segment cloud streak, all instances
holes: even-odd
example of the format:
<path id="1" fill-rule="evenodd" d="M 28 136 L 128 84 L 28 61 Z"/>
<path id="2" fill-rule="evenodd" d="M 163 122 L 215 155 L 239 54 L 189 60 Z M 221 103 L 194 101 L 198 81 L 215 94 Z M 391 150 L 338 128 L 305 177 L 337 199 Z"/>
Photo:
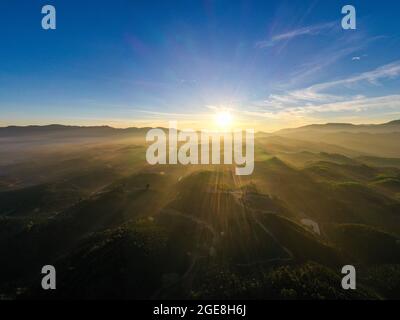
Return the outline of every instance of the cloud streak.
<path id="1" fill-rule="evenodd" d="M 273 36 L 267 40 L 263 40 L 256 42 L 255 47 L 260 49 L 274 46 L 282 41 L 288 41 L 295 38 L 302 36 L 308 35 L 313 36 L 321 34 L 324 31 L 331 29 L 335 26 L 336 22 L 331 22 L 327 23 L 317 25 L 308 26 L 301 28 L 295 29 L 285 33 L 278 34 Z"/>
<path id="2" fill-rule="evenodd" d="M 258 104 L 258 109 L 254 111 L 245 111 L 244 114 L 251 117 L 259 117 L 271 119 L 310 118 L 326 113 L 361 112 L 369 110 L 374 110 L 381 112 L 384 110 L 400 110 L 400 95 L 396 94 L 373 97 L 366 97 L 362 95 L 349 96 L 341 95 L 334 95 L 327 92 L 330 89 L 337 89 L 341 87 L 346 87 L 365 82 L 374 85 L 385 79 L 394 79 L 400 76 L 400 61 L 396 61 L 377 68 L 373 70 L 339 80 L 320 83 L 314 85 L 307 88 L 290 91 L 283 94 L 271 94 L 268 99 L 264 100 L 262 105 Z"/>
<path id="3" fill-rule="evenodd" d="M 275 111 L 245 111 L 244 114 L 249 116 L 273 119 L 284 119 L 296 117 L 299 118 L 303 118 L 317 113 L 340 112 L 347 112 L 345 111 L 358 112 L 381 108 L 397 110 L 400 108 L 400 95 L 386 95 L 388 96 L 374 97 L 370 98 L 357 96 L 350 98 L 344 101 L 329 103 L 292 107 Z"/>
<path id="4" fill-rule="evenodd" d="M 389 64 L 379 67 L 374 70 L 362 73 L 361 74 L 344 79 L 335 81 L 328 82 L 312 86 L 311 89 L 315 91 L 318 91 L 341 85 L 351 85 L 360 82 L 366 81 L 372 84 L 376 84 L 378 80 L 385 79 L 392 79 L 398 77 L 400 74 L 400 60 Z"/>
<path id="5" fill-rule="evenodd" d="M 277 109 L 293 106 L 316 103 L 322 103 L 337 102 L 346 100 L 349 97 L 345 97 L 326 93 L 327 90 L 339 87 L 349 87 L 356 84 L 364 82 L 376 85 L 380 79 L 394 79 L 400 75 L 400 61 L 395 61 L 395 62 L 379 67 L 373 70 L 362 73 L 361 74 L 338 80 L 316 84 L 307 88 L 287 92 L 283 94 L 271 94 L 264 102 L 264 107 L 271 107 Z"/>

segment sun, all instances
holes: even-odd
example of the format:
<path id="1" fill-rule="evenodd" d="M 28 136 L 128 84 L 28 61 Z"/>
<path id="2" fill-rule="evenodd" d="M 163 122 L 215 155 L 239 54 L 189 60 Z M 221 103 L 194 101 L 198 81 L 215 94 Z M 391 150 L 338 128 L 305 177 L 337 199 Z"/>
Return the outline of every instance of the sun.
<path id="1" fill-rule="evenodd" d="M 224 111 L 222 111 L 215 114 L 215 121 L 218 127 L 222 129 L 226 129 L 230 128 L 233 122 L 233 118 L 230 112 Z"/>

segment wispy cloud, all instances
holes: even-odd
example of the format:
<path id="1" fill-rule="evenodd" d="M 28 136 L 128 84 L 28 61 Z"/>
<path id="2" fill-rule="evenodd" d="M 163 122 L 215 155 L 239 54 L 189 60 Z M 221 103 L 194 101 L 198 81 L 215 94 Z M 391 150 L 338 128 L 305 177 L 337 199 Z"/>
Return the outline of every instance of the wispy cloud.
<path id="1" fill-rule="evenodd" d="M 328 48 L 328 50 L 321 52 L 310 59 L 310 61 L 301 65 L 295 70 L 291 73 L 288 81 L 286 81 L 284 85 L 288 86 L 303 82 L 308 79 L 310 79 L 316 74 L 320 73 L 324 69 L 334 64 L 341 59 L 349 55 L 354 53 L 359 50 L 361 46 L 345 46 L 344 48 L 338 47 L 336 43 Z"/>
<path id="2" fill-rule="evenodd" d="M 283 94 L 271 94 L 268 99 L 265 100 L 265 106 L 270 107 L 279 108 L 308 103 L 323 103 L 343 101 L 348 97 L 345 97 L 326 93 L 326 90 L 342 86 L 348 87 L 361 82 L 366 82 L 372 84 L 377 84 L 379 80 L 397 78 L 400 74 L 400 61 L 395 61 L 395 62 L 379 67 L 371 71 L 369 71 L 353 76 L 338 80 L 316 84 L 307 88 L 286 92 Z"/>
<path id="3" fill-rule="evenodd" d="M 316 114 L 334 112 L 360 112 L 374 109 L 379 110 L 383 109 L 398 110 L 400 107 L 400 95 L 386 95 L 388 96 L 372 97 L 368 98 L 368 97 L 357 96 L 349 98 L 344 101 L 328 103 L 308 105 L 287 108 L 275 111 L 245 111 L 244 114 L 249 116 L 266 118 L 271 119 L 278 119 L 282 120 L 290 118 L 306 118 Z"/>
<path id="4" fill-rule="evenodd" d="M 292 72 L 288 78 L 288 80 L 281 84 L 282 88 L 287 88 L 313 79 L 315 75 L 320 75 L 322 70 L 327 68 L 333 65 L 342 59 L 349 56 L 355 60 L 362 59 L 368 56 L 366 54 L 360 55 L 356 55 L 356 53 L 366 49 L 365 48 L 376 41 L 383 39 L 383 36 L 368 37 L 362 33 L 341 36 L 338 41 L 334 41 L 323 49 L 315 53 L 312 53 L 307 57 L 308 61 L 300 65 Z"/>
<path id="5" fill-rule="evenodd" d="M 365 81 L 373 84 L 377 84 L 378 80 L 385 79 L 392 79 L 398 77 L 400 74 L 400 60 L 389 64 L 384 65 L 373 70 L 362 73 L 358 75 L 335 81 L 327 82 L 315 85 L 309 88 L 315 91 L 319 91 L 333 87 L 341 85 L 351 85 L 356 83 Z"/>
<path id="6" fill-rule="evenodd" d="M 150 115 L 151 116 L 161 117 L 170 118 L 189 118 L 201 117 L 205 116 L 205 114 L 195 113 L 185 113 L 165 112 L 153 111 L 143 110 L 137 110 L 138 112 Z"/>
<path id="7" fill-rule="evenodd" d="M 338 112 L 346 111 L 359 112 L 371 109 L 384 108 L 394 108 L 396 109 L 400 107 L 400 95 L 387 95 L 389 96 L 373 97 L 369 98 L 365 97 L 361 97 L 357 96 L 344 101 L 338 102 L 329 103 L 317 105 L 313 105 L 291 109 L 287 110 L 292 113 L 303 114 L 315 113 Z"/>
<path id="8" fill-rule="evenodd" d="M 310 26 L 308 26 L 292 30 L 288 32 L 279 34 L 273 36 L 269 39 L 256 42 L 255 47 L 258 48 L 262 48 L 273 47 L 278 43 L 282 41 L 287 41 L 297 37 L 308 35 L 318 35 L 325 31 L 333 28 L 337 22 L 330 22 L 328 23 L 321 24 Z"/>
<path id="9" fill-rule="evenodd" d="M 328 89 L 337 89 L 341 87 L 347 87 L 365 82 L 374 85 L 378 84 L 380 80 L 396 78 L 400 76 L 400 61 L 396 61 L 377 68 L 376 69 L 342 79 L 334 81 L 319 83 L 306 88 L 286 92 L 283 94 L 271 94 L 267 99 L 263 101 L 263 105 L 258 104 L 257 109 L 244 112 L 247 116 L 260 117 L 272 119 L 304 118 L 314 116 L 322 113 L 337 112 L 360 112 L 373 109 L 381 111 L 384 110 L 400 110 L 400 95 L 396 94 L 373 97 L 368 97 L 361 95 L 355 95 L 351 96 L 330 94 Z"/>

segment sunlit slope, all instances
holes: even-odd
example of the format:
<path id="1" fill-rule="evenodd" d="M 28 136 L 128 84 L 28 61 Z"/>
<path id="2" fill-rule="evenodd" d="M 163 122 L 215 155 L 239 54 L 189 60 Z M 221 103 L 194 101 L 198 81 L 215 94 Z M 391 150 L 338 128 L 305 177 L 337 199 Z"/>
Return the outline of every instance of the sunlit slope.
<path id="1" fill-rule="evenodd" d="M 400 149 L 397 144 L 400 138 L 400 120 L 396 120 L 388 123 L 377 125 L 367 125 L 335 124 L 335 123 L 319 125 L 312 125 L 291 129 L 285 129 L 277 132 L 274 134 L 288 138 L 292 138 L 313 143 L 323 143 L 332 145 L 368 155 L 382 157 L 400 157 Z"/>
<path id="2" fill-rule="evenodd" d="M 258 185 L 259 189 L 284 201 L 291 211 L 301 217 L 314 219 L 319 223 L 330 223 L 334 222 L 347 223 L 364 223 L 399 230 L 399 202 L 376 189 L 368 186 L 367 182 L 372 181 L 380 171 L 372 168 L 361 166 L 350 167 L 333 163 L 320 164 L 301 170 L 289 166 L 276 157 L 272 159 L 257 163 L 255 172 L 252 180 Z M 348 175 L 346 180 L 346 171 Z"/>

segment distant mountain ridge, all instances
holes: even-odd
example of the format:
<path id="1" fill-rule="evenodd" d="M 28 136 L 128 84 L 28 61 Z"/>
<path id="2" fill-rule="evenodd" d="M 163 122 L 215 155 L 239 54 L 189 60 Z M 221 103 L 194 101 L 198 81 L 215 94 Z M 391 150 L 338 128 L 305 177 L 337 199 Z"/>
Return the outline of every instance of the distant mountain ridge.
<path id="1" fill-rule="evenodd" d="M 73 136 L 78 137 L 99 136 L 103 136 L 123 134 L 136 134 L 145 132 L 150 128 L 138 128 L 134 127 L 124 128 L 115 128 L 108 126 L 74 126 L 55 124 L 45 125 L 14 126 L 0 127 L 0 137 L 13 137 L 36 136 L 64 136 L 69 137 Z"/>
<path id="2" fill-rule="evenodd" d="M 292 129 L 284 129 L 273 133 L 272 135 L 287 138 L 317 143 L 325 143 L 338 146 L 368 155 L 378 155 L 382 157 L 396 158 L 400 158 L 400 150 L 399 146 L 400 136 L 400 120 L 396 120 L 381 124 L 364 124 L 358 125 L 342 123 L 315 124 Z"/>
<path id="3" fill-rule="evenodd" d="M 51 124 L 49 125 L 39 125 L 17 126 L 13 125 L 5 127 L 0 127 L 0 137 L 12 137 L 35 136 L 47 135 L 54 136 L 61 136 L 65 135 L 67 137 L 72 136 L 77 137 L 118 135 L 121 134 L 138 134 L 147 132 L 151 127 L 141 127 L 115 128 L 107 125 L 99 126 L 79 126 L 71 125 Z M 363 124 L 357 125 L 349 123 L 337 123 L 315 124 L 307 125 L 295 128 L 282 129 L 272 133 L 279 135 L 290 135 L 296 133 L 314 133 L 318 132 L 329 133 L 345 132 L 356 133 L 383 133 L 400 132 L 400 120 L 395 120 L 381 124 Z"/>
<path id="4" fill-rule="evenodd" d="M 291 134 L 297 132 L 317 131 L 330 132 L 344 132 L 375 133 L 379 133 L 400 132 L 400 120 L 394 120 L 389 122 L 381 124 L 361 124 L 357 125 L 349 123 L 334 123 L 318 124 L 314 124 L 303 126 L 297 128 L 283 129 L 274 133 L 279 134 Z"/>

